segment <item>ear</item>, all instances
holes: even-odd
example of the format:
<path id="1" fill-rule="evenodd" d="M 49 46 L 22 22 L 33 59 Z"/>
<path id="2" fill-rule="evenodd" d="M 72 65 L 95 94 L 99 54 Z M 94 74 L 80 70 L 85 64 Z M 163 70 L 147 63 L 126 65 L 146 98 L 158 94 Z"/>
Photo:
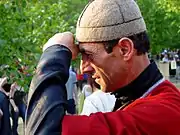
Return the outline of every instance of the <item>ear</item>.
<path id="1" fill-rule="evenodd" d="M 134 49 L 134 45 L 131 39 L 130 39 L 126 37 L 122 38 L 121 38 L 118 43 L 119 53 L 120 51 L 121 56 L 123 56 L 124 61 L 127 61 L 131 59 L 133 55 L 135 50 Z"/>

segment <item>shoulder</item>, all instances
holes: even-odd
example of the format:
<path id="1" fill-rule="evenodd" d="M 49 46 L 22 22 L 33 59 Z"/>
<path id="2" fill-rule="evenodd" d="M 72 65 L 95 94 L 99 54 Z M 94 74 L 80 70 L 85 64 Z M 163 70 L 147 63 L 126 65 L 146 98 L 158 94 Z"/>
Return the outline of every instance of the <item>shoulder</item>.
<path id="1" fill-rule="evenodd" d="M 165 81 L 155 88 L 149 95 L 150 96 L 156 96 L 164 98 L 166 98 L 166 96 L 165 97 L 161 95 L 171 95 L 172 95 L 180 97 L 180 89 L 178 89 L 174 84 L 173 85 L 170 81 L 166 80 Z"/>
<path id="2" fill-rule="evenodd" d="M 178 89 L 170 82 L 169 81 L 165 81 L 158 86 L 146 97 L 138 99 L 134 102 L 125 108 L 125 109 L 134 108 L 144 108 L 142 107 L 149 108 L 147 107 L 154 109 L 156 108 L 158 111 L 158 109 L 166 111 L 170 111 L 176 110 L 173 108 L 178 108 L 178 109 L 180 113 L 180 93 Z"/>

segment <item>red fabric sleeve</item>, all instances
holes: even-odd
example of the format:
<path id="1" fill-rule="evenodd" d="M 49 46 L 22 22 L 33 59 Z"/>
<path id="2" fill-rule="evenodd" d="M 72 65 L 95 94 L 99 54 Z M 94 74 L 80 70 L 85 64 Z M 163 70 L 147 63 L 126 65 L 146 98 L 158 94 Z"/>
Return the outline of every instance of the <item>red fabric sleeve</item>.
<path id="1" fill-rule="evenodd" d="M 63 135 L 111 135 L 109 134 L 116 135 L 130 135 L 131 131 L 133 134 L 132 135 L 141 135 L 137 132 L 139 131 L 135 128 L 134 128 L 132 123 L 134 123 L 132 118 L 130 117 L 132 116 L 127 116 L 124 112 L 118 111 L 117 112 L 109 113 L 96 113 L 89 116 L 65 116 L 63 121 L 62 134 Z M 130 132 L 129 130 L 130 128 L 131 130 Z M 120 115 L 118 114 L 121 113 Z"/>
<path id="2" fill-rule="evenodd" d="M 140 99 L 136 101 L 124 110 L 120 110 L 115 112 L 107 113 L 96 113 L 89 116 L 65 116 L 63 120 L 62 129 L 62 135 L 180 135 L 179 124 L 180 126 L 180 96 L 179 92 L 173 92 L 170 90 L 166 90 L 155 96 L 151 96 L 143 99 Z"/>

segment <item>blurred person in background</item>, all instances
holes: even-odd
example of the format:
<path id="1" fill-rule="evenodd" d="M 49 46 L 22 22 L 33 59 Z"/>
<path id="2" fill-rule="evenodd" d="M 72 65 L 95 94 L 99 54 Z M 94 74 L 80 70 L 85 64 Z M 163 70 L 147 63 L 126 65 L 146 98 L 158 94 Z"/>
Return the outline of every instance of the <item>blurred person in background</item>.
<path id="1" fill-rule="evenodd" d="M 77 96 L 77 91 L 76 82 L 77 84 L 76 74 L 72 69 L 72 67 L 70 67 L 69 72 L 69 76 L 68 80 L 66 84 L 67 93 L 68 101 L 67 113 L 71 114 L 75 114 L 76 112 Z"/>

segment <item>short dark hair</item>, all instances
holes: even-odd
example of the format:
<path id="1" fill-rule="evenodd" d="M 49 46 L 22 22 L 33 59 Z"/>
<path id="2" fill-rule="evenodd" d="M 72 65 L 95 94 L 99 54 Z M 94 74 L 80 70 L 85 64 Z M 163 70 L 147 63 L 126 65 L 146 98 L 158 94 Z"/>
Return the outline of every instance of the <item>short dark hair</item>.
<path id="1" fill-rule="evenodd" d="M 10 92 L 11 86 L 12 85 L 7 83 L 2 86 L 2 87 L 6 92 Z"/>
<path id="2" fill-rule="evenodd" d="M 137 51 L 137 55 L 141 55 L 146 53 L 149 52 L 150 46 L 150 42 L 148 36 L 146 32 L 144 32 L 130 36 L 128 36 L 129 40 L 130 38 L 134 44 L 134 47 Z M 119 40 L 120 39 L 115 39 L 117 40 L 113 40 L 102 42 L 104 44 L 105 50 L 108 52 L 106 53 L 111 53 L 113 49 L 114 46 L 118 44 Z"/>

